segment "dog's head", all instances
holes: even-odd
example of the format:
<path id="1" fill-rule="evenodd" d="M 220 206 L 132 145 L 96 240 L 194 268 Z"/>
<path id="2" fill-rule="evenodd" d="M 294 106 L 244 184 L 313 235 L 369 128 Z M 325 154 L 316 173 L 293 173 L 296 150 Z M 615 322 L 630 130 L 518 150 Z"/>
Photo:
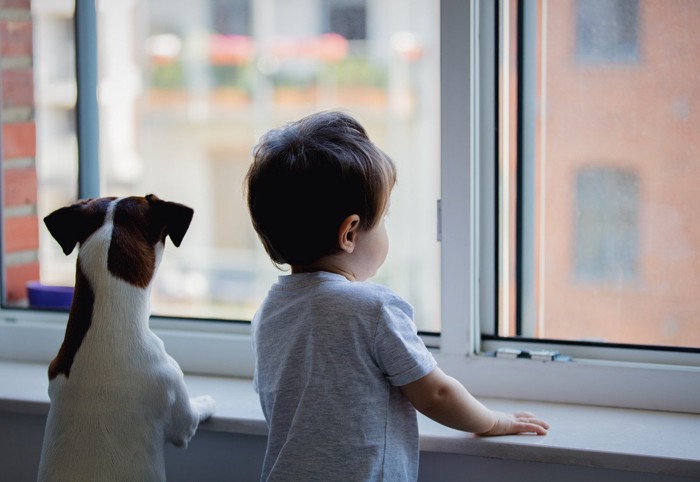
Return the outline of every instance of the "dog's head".
<path id="1" fill-rule="evenodd" d="M 77 244 L 81 244 L 79 257 L 83 257 L 83 250 L 90 246 L 92 251 L 90 263 L 95 264 L 94 256 L 106 259 L 106 268 L 110 274 L 137 287 L 144 288 L 150 284 L 160 259 L 159 255 L 166 237 L 170 237 L 175 247 L 180 245 L 193 217 L 193 209 L 181 204 L 162 200 L 152 194 L 143 197 L 103 198 L 84 200 L 57 210 L 45 217 L 44 221 L 50 233 L 58 242 L 66 255 L 70 254 Z M 99 256 L 93 252 L 100 252 Z"/>

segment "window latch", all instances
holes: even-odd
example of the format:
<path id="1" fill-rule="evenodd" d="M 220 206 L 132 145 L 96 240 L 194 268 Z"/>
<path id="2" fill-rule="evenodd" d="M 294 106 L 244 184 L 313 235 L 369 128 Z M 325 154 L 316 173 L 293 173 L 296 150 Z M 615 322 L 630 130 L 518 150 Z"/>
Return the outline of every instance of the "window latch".
<path id="1" fill-rule="evenodd" d="M 528 359 L 538 361 L 571 361 L 571 356 L 561 355 L 559 351 L 551 350 L 524 350 L 509 348 L 499 348 L 495 354 L 496 358 L 513 359 L 519 358 L 522 359 Z"/>
<path id="2" fill-rule="evenodd" d="M 436 227 L 437 241 L 440 242 L 442 241 L 442 212 L 441 199 L 438 199 L 436 209 L 437 207 L 437 225 Z"/>

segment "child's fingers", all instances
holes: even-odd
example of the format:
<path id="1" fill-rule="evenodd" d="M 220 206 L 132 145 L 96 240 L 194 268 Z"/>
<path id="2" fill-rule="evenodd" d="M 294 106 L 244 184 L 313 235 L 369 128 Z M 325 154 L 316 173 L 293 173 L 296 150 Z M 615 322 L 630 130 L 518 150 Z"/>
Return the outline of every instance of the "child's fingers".
<path id="1" fill-rule="evenodd" d="M 548 423 L 536 417 L 532 414 L 528 412 L 519 412 L 514 414 L 515 420 L 513 429 L 518 433 L 534 432 L 539 435 L 545 435 L 550 427 Z"/>
<path id="2" fill-rule="evenodd" d="M 533 414 L 529 412 L 518 412 L 514 414 L 515 418 L 523 421 L 537 424 L 541 426 L 546 429 L 550 429 L 550 425 L 545 421 L 537 417 Z"/>
<path id="3" fill-rule="evenodd" d="M 493 412 L 497 419 L 496 423 L 492 429 L 487 432 L 481 433 L 482 436 L 506 435 L 511 434 L 530 433 L 534 433 L 538 435 L 546 435 L 549 428 L 549 424 L 543 420 L 538 418 L 533 414 L 529 412 L 518 412 L 511 414 L 500 412 Z"/>

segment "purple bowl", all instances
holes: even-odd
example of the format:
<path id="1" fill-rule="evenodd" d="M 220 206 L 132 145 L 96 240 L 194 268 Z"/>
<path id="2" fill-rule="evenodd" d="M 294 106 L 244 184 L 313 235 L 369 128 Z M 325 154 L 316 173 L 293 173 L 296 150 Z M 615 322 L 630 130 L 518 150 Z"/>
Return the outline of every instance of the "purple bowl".
<path id="1" fill-rule="evenodd" d="M 55 309 L 66 310 L 70 309 L 73 297 L 74 287 L 45 285 L 39 282 L 28 282 L 27 289 L 30 307 L 44 309 Z"/>

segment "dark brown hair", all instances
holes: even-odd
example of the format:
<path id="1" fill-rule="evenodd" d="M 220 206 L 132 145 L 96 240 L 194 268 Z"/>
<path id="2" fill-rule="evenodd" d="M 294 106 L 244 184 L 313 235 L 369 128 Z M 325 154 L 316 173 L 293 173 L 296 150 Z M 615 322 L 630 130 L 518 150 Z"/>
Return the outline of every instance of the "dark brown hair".
<path id="1" fill-rule="evenodd" d="M 364 128 L 353 118 L 345 113 L 331 111 L 313 114 L 265 134 L 254 149 L 253 160 L 246 178 L 247 201 L 253 225 L 272 261 L 277 264 L 306 265 L 338 250 L 337 237 L 339 228 L 343 220 L 354 213 L 360 216 L 360 229 L 368 230 L 375 226 L 383 214 L 396 179 L 396 171 L 392 160 L 370 141 Z"/>

